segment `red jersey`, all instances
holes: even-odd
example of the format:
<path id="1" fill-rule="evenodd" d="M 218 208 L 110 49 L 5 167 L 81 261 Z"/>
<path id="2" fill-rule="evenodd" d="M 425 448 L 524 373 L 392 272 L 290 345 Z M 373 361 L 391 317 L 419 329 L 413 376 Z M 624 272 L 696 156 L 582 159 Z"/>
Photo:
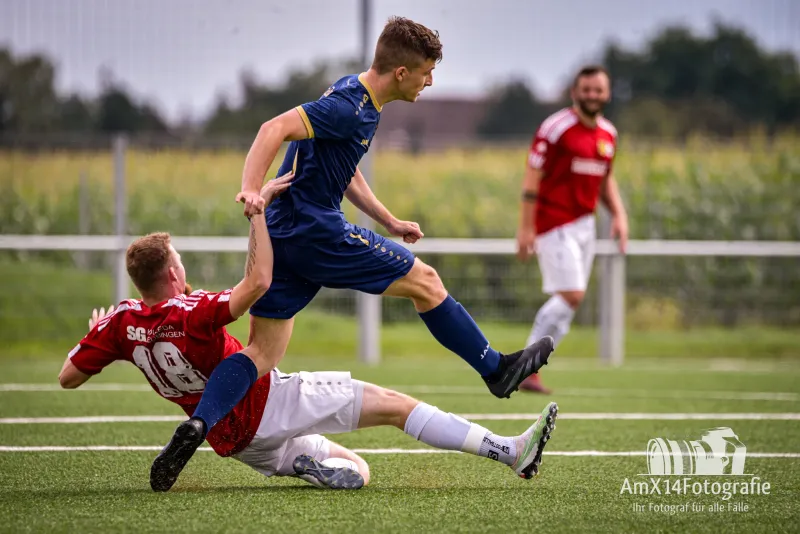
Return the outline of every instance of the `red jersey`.
<path id="1" fill-rule="evenodd" d="M 532 142 L 528 160 L 532 168 L 544 170 L 537 198 L 535 222 L 536 232 L 540 234 L 594 212 L 603 180 L 610 173 L 615 153 L 617 132 L 609 120 L 599 117 L 595 129 L 585 126 L 572 108 L 566 108 L 550 116 L 542 123 Z"/>
<path id="2" fill-rule="evenodd" d="M 227 332 L 225 326 L 233 321 L 229 306 L 231 289 L 219 293 L 196 291 L 187 296 L 180 295 L 148 308 L 141 300 L 124 300 L 112 313 L 101 320 L 69 354 L 71 362 L 83 373 L 94 375 L 114 361 L 121 360 L 132 362 L 142 371 L 153 388 L 160 396 L 179 405 L 191 417 L 200 400 L 207 380 L 217 365 L 226 357 L 241 350 L 242 344 Z M 212 428 L 205 439 L 220 456 L 232 456 L 247 447 L 259 427 L 270 388 L 270 375 L 260 378 L 232 411 Z"/>

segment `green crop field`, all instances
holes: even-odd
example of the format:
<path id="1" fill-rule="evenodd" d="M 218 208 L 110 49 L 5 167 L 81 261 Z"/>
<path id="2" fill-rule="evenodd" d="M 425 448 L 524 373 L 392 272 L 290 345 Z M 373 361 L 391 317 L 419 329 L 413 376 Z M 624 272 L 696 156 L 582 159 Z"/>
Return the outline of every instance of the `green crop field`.
<path id="1" fill-rule="evenodd" d="M 742 238 L 797 239 L 797 221 L 787 221 L 785 214 L 800 203 L 796 184 L 800 176 L 800 137 L 785 136 L 769 142 L 760 138 L 724 145 L 698 139 L 679 147 L 656 144 L 621 146 L 614 168 L 630 210 L 632 235 L 644 238 L 655 232 L 687 240 L 715 235 L 723 239 L 740 231 Z M 525 160 L 525 147 L 514 149 L 451 150 L 414 156 L 387 150 L 376 152 L 373 174 L 376 192 L 399 217 L 419 220 L 430 237 L 497 237 L 513 235 L 517 220 L 518 189 Z M 240 151 L 191 152 L 176 150 L 145 151 L 130 149 L 125 160 L 131 234 L 166 229 L 181 235 L 241 235 L 242 223 L 232 199 L 238 191 L 244 156 Z M 83 172 L 89 185 L 91 233 L 112 233 L 113 165 L 111 153 L 65 151 L 34 154 L 8 150 L 0 153 L 0 224 L 5 233 L 75 233 L 78 229 L 79 178 Z"/>

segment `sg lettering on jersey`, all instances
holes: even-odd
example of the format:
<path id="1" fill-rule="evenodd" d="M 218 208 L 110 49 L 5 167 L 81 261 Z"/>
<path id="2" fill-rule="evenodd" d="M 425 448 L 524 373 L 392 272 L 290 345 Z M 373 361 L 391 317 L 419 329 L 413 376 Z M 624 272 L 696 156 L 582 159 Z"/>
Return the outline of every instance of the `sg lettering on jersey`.
<path id="1" fill-rule="evenodd" d="M 134 341 L 145 342 L 147 341 L 146 330 L 142 327 L 137 328 L 133 326 L 127 326 L 127 339 Z"/>
<path id="2" fill-rule="evenodd" d="M 176 329 L 171 325 L 162 325 L 155 329 L 146 329 L 141 327 L 127 326 L 127 336 L 128 340 L 148 343 L 157 339 L 172 338 L 180 338 L 185 337 L 185 332 Z"/>

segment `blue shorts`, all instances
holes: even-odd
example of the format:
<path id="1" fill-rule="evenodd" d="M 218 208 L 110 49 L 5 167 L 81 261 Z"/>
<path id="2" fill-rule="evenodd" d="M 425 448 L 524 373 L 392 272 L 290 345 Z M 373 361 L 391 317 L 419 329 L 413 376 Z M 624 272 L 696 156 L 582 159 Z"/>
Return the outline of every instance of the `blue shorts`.
<path id="1" fill-rule="evenodd" d="M 369 230 L 349 224 L 342 239 L 337 242 L 299 242 L 296 238 L 282 239 L 273 238 L 274 259 L 273 278 L 270 288 L 250 309 L 251 315 L 268 318 L 290 319 L 308 305 L 322 287 L 356 290 L 372 294 L 382 294 L 396 280 L 405 276 L 412 267 L 415 259 L 414 255 L 404 247 Z"/>

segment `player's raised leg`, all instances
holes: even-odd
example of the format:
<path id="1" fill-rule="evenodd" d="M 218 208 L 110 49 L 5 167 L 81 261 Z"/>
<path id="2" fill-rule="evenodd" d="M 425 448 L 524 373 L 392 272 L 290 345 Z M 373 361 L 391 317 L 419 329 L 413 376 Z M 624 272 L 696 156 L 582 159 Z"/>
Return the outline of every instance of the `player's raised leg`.
<path id="1" fill-rule="evenodd" d="M 435 269 L 416 259 L 413 266 L 406 275 L 392 283 L 383 295 L 409 298 L 413 303 L 419 315 L 433 336 L 445 347 L 458 355 L 474 368 L 483 378 L 491 392 L 497 397 L 506 398 L 519 387 L 524 380 L 545 365 L 554 347 L 553 340 L 550 336 L 543 336 L 531 343 L 524 349 L 508 355 L 502 354 L 493 348 L 471 316 L 462 305 L 449 295 Z"/>
<path id="2" fill-rule="evenodd" d="M 398 392 L 370 384 L 364 384 L 361 414 L 358 427 L 363 428 L 375 426 L 395 426 L 415 439 L 440 449 L 461 451 L 495 460 L 507 465 L 521 478 L 530 478 L 536 474 L 541 463 L 542 452 L 554 429 L 558 409 L 556 403 L 549 403 L 534 423 L 523 433 L 517 436 L 500 436 L 479 425 Z"/>
<path id="3" fill-rule="evenodd" d="M 177 427 L 170 441 L 156 458 L 151 467 L 150 480 L 153 491 L 165 491 L 169 490 L 186 464 L 212 428 L 236 406 L 259 378 L 275 366 L 261 354 L 247 354 L 244 350 L 230 354 L 217 364 L 204 387 L 202 396 L 191 418 Z M 212 319 L 209 323 L 225 324 L 242 315 L 268 290 L 272 282 L 273 270 L 273 251 L 264 214 L 260 213 L 251 218 L 250 233 L 244 279 L 230 291 L 227 317 Z M 260 190 L 260 196 L 267 205 L 290 186 L 294 174 L 288 173 L 277 179 L 269 182 Z M 276 336 L 275 342 L 283 345 L 284 350 L 291 332 L 291 324 L 285 337 Z"/>

